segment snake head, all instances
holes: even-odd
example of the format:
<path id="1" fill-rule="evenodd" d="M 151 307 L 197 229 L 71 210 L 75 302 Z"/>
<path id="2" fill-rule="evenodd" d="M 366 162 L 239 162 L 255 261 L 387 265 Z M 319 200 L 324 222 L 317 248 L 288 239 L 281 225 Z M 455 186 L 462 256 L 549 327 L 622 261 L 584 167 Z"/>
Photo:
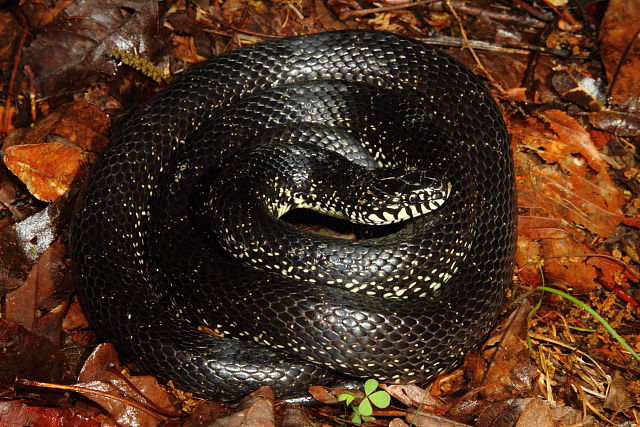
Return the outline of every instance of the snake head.
<path id="1" fill-rule="evenodd" d="M 391 168 L 376 170 L 369 181 L 365 181 L 358 184 L 358 202 L 349 215 L 352 218 L 356 217 L 359 223 L 375 225 L 384 225 L 400 222 L 432 212 L 442 206 L 451 192 L 451 184 L 447 179 L 431 177 L 423 170 L 414 168 L 409 170 Z"/>

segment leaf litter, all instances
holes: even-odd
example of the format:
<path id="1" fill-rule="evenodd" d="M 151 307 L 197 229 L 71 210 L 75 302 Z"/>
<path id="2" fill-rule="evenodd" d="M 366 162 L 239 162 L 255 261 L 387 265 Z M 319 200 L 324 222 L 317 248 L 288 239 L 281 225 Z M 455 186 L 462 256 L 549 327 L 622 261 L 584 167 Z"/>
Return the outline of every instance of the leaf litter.
<path id="1" fill-rule="evenodd" d="M 63 230 L 78 184 L 110 136 L 110 129 L 159 88 L 151 77 L 113 59 L 121 48 L 175 76 L 192 63 L 269 37 L 354 27 L 399 31 L 444 48 L 485 78 L 501 102 L 513 143 L 519 211 L 517 269 L 501 321 L 483 347 L 466 358 L 465 365 L 442 376 L 425 389 L 414 385 L 381 385 L 394 399 L 390 407 L 374 412 L 376 425 L 598 425 L 639 423 L 640 385 L 638 363 L 584 310 L 555 295 L 534 290 L 542 285 L 564 290 L 595 309 L 636 351 L 640 351 L 637 297 L 640 191 L 636 146 L 640 135 L 638 40 L 640 1 L 615 0 L 607 2 L 501 2 L 501 8 L 478 1 L 398 2 L 363 3 L 338 0 L 302 0 L 294 2 L 170 1 L 163 4 L 145 0 L 100 3 L 68 0 L 54 4 L 12 2 L 0 11 L 0 60 L 3 70 L 17 70 L 2 77 L 7 103 L 2 106 L 3 161 L 35 197 L 62 207 L 50 213 L 52 240 L 34 260 L 17 256 L 28 247 L 11 235 L 13 225 L 43 206 L 12 176 L 0 192 L 2 262 L 0 273 L 5 282 L 0 333 L 3 342 L 1 422 L 45 424 L 55 418 L 60 425 L 196 425 L 216 419 L 219 425 L 271 425 L 290 422 L 334 424 L 348 418 L 329 389 L 313 389 L 313 396 L 326 405 L 310 409 L 282 403 L 268 390 L 257 391 L 237 406 L 205 401 L 158 384 L 152 377 L 128 376 L 112 349 L 100 345 L 88 359 L 88 343 L 97 343 L 73 293 Z M 51 392 L 65 383 L 67 394 Z"/>

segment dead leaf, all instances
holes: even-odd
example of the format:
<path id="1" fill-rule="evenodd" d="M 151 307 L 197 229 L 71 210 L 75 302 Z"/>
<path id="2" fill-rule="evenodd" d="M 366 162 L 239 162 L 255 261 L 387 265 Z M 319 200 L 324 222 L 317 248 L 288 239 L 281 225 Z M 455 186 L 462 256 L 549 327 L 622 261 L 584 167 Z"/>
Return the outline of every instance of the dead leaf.
<path id="1" fill-rule="evenodd" d="M 108 143 L 107 135 L 109 124 L 108 115 L 104 113 L 93 104 L 82 101 L 64 105 L 29 128 L 23 128 L 10 134 L 3 142 L 5 164 L 27 187 L 32 194 L 39 199 L 47 202 L 56 200 L 67 191 L 79 172 L 83 170 L 87 164 L 93 161 L 95 152 L 102 150 Z"/>
<path id="2" fill-rule="evenodd" d="M 497 347 L 486 350 L 483 354 L 486 360 L 490 361 L 487 369 L 482 378 L 481 383 L 472 384 L 477 388 L 483 387 L 483 395 L 489 400 L 505 400 L 510 398 L 531 395 L 537 375 L 537 370 L 526 344 L 528 332 L 528 315 L 532 307 L 524 300 L 518 308 L 512 313 L 504 324 L 502 330 L 488 339 L 484 347 L 491 346 L 492 342 L 498 339 Z"/>
<path id="3" fill-rule="evenodd" d="M 190 415 L 182 421 L 180 427 L 198 427 L 207 426 L 210 421 L 220 418 L 229 414 L 230 411 L 227 408 L 227 406 L 218 402 L 201 400 L 200 399 L 190 411 Z"/>
<path id="4" fill-rule="evenodd" d="M 116 65 L 110 60 L 113 49 L 122 49 L 135 52 L 142 57 L 152 56 L 163 37 L 158 34 L 158 2 L 147 0 L 127 0 L 126 2 L 118 1 L 100 1 L 100 8 L 91 2 L 72 2 L 50 23 L 41 30 L 25 51 L 22 64 L 30 64 L 36 77 L 35 81 L 38 93 L 50 96 L 57 95 L 80 89 L 96 82 L 101 75 L 113 75 Z"/>
<path id="5" fill-rule="evenodd" d="M 48 340 L 32 333 L 17 323 L 4 319 L 0 319 L 0 383 L 5 384 L 12 384 L 16 376 L 33 380 L 46 381 L 59 381 L 62 377 L 65 369 L 64 358 L 56 346 Z"/>
<path id="6" fill-rule="evenodd" d="M 606 97 L 602 80 L 578 71 L 574 69 L 569 70 L 561 70 L 552 74 L 552 83 L 554 88 L 563 98 L 580 106 L 588 111 L 600 111 L 605 108 L 606 102 Z"/>
<path id="7" fill-rule="evenodd" d="M 19 323 L 30 331 L 49 340 L 56 345 L 60 345 L 62 319 L 64 318 L 68 306 L 72 288 L 69 269 L 63 259 L 67 254 L 67 246 L 56 240 L 38 259 L 27 279 L 19 288 L 7 294 L 5 311 L 4 315 L 6 319 Z"/>
<path id="8" fill-rule="evenodd" d="M 109 116 L 94 104 L 86 101 L 77 101 L 62 106 L 30 127 L 21 129 L 7 136 L 2 143 L 3 150 L 15 145 L 42 144 L 56 140 L 72 144 L 89 151 L 96 152 L 102 151 L 108 143 L 108 135 L 110 124 Z"/>
<path id="9" fill-rule="evenodd" d="M 640 31 L 640 0 L 610 0 L 600 28 L 600 53 L 606 72 L 609 85 L 610 104 L 619 104 L 626 112 L 636 112 L 640 111 L 640 72 L 640 40 L 637 36 Z"/>
<path id="10" fill-rule="evenodd" d="M 75 178 L 92 159 L 85 151 L 75 146 L 57 142 L 42 144 L 13 145 L 5 150 L 4 161 L 6 165 L 27 187 L 31 193 L 40 200 L 50 202 L 58 199 L 68 191 Z"/>
<path id="11" fill-rule="evenodd" d="M 544 113 L 550 121 L 551 134 L 541 122 L 531 119 L 525 122 L 515 122 L 511 125 L 514 135 L 514 140 L 519 146 L 532 151 L 548 163 L 541 163 L 524 151 L 516 151 L 518 204 L 522 212 L 518 222 L 518 242 L 517 263 L 522 269 L 521 278 L 528 283 L 538 285 L 542 283 L 538 266 L 542 266 L 547 278 L 569 284 L 579 291 L 589 291 L 598 286 L 598 281 L 612 286 L 627 285 L 619 279 L 625 277 L 632 280 L 637 275 L 623 264 L 599 256 L 586 242 L 592 238 L 592 233 L 603 238 L 609 238 L 626 219 L 621 210 L 627 199 L 608 174 L 609 167 L 600 157 L 598 148 L 608 141 L 600 133 L 588 132 L 574 119 L 561 112 L 551 110 Z"/>
<path id="12" fill-rule="evenodd" d="M 582 412 L 567 406 L 560 405 L 554 402 L 547 401 L 537 398 L 526 399 L 522 400 L 524 407 L 515 425 L 517 427 L 528 427 L 534 425 L 538 427 L 554 427 L 560 425 L 578 425 L 586 427 L 596 426 L 600 425 L 594 418 L 588 415 L 583 417 Z"/>
<path id="13" fill-rule="evenodd" d="M 239 427 L 243 426 L 256 427 L 271 427 L 275 426 L 274 409 L 274 397 L 273 390 L 269 387 L 262 387 L 241 400 L 236 408 L 236 411 L 230 415 L 217 419 L 208 425 L 215 427 Z"/>
<path id="14" fill-rule="evenodd" d="M 351 393 L 358 397 L 364 397 L 364 393 L 358 389 L 338 388 L 334 388 L 321 386 L 311 385 L 308 390 L 309 394 L 317 401 L 328 405 L 332 405 L 340 403 L 338 400 L 339 396 L 344 393 Z"/>
<path id="15" fill-rule="evenodd" d="M 620 371 L 616 370 L 614 373 L 606 398 L 603 404 L 603 407 L 614 412 L 618 412 L 623 411 L 634 405 L 633 399 L 630 394 L 628 388 L 629 384 L 629 380 L 626 379 Z"/>
<path id="16" fill-rule="evenodd" d="M 76 408 L 64 407 L 38 406 L 29 401 L 21 401 L 17 400 L 0 402 L 0 425 L 5 426 L 21 426 L 42 427 L 99 427 L 101 424 L 93 420 L 81 412 Z"/>
<path id="17" fill-rule="evenodd" d="M 381 388 L 385 390 L 393 397 L 407 406 L 421 409 L 422 410 L 430 412 L 443 412 L 447 409 L 449 405 L 445 403 L 442 399 L 430 393 L 414 384 L 396 385 L 388 385 L 382 384 Z"/>
<path id="18" fill-rule="evenodd" d="M 14 50 L 18 43 L 22 29 L 14 15 L 8 10 L 0 10 L 0 69 L 6 70 L 10 69 L 11 62 L 10 60 L 13 54 Z M 4 104 L 3 106 L 0 110 L 4 110 Z"/>
<path id="19" fill-rule="evenodd" d="M 599 152 L 586 129 L 574 118 L 559 110 L 547 110 L 544 114 L 545 118 L 549 120 L 549 125 L 559 138 L 551 138 L 542 140 L 552 142 L 552 145 L 545 146 L 548 150 L 552 149 L 559 153 L 561 158 L 569 154 L 579 153 L 586 159 L 590 167 L 596 172 L 602 172 L 607 166 L 600 156 Z M 547 159 L 553 163 L 554 159 Z M 563 149 L 558 149 L 559 145 Z"/>
<path id="20" fill-rule="evenodd" d="M 30 216 L 42 208 L 41 203 L 31 196 L 22 182 L 17 179 L 6 167 L 2 166 L 0 169 L 0 228 L 5 228 L 17 221 L 20 221 Z"/>
<path id="21" fill-rule="evenodd" d="M 601 111 L 589 114 L 589 120 L 590 124 L 599 129 L 605 130 L 607 131 L 623 137 L 634 137 L 640 135 L 640 114 L 621 111 Z"/>
<path id="22" fill-rule="evenodd" d="M 286 427 L 304 426 L 313 427 L 321 427 L 323 424 L 313 419 L 309 412 L 302 405 L 294 404 L 286 404 L 282 409 L 276 412 L 276 425 Z"/>
<path id="23" fill-rule="evenodd" d="M 409 411 L 405 417 L 405 420 L 413 426 L 418 427 L 461 427 L 468 426 L 468 424 L 457 422 L 434 414 L 430 414 L 425 412 Z"/>
<path id="24" fill-rule="evenodd" d="M 157 426 L 164 422 L 167 416 L 180 416 L 173 403 L 169 393 L 164 387 L 160 386 L 155 378 L 150 376 L 126 376 L 121 373 L 117 353 L 111 344 L 100 344 L 93 352 L 86 361 L 78 377 L 79 381 L 75 386 L 94 391 L 79 392 L 86 397 L 94 401 L 109 413 L 112 419 L 119 425 L 142 426 Z M 125 397 L 128 403 L 116 397 Z M 148 408 L 142 411 L 141 407 Z"/>

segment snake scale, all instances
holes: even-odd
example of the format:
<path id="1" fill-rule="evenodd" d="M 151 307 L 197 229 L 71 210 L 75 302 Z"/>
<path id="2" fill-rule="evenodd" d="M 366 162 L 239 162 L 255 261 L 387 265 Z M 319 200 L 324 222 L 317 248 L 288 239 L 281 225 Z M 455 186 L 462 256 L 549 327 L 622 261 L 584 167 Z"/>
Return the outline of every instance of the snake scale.
<path id="1" fill-rule="evenodd" d="M 173 82 L 121 126 L 95 166 L 73 219 L 69 239 L 80 299 L 92 325 L 103 339 L 114 342 L 125 358 L 140 368 L 204 396 L 233 400 L 262 385 L 273 385 L 280 396 L 300 395 L 310 383 L 328 384 L 336 373 L 395 382 L 424 382 L 456 364 L 486 336 L 495 322 L 514 268 L 515 214 L 512 159 L 506 129 L 498 109 L 478 78 L 449 56 L 410 38 L 383 32 L 350 30 L 279 39 L 246 47 L 212 59 Z M 367 181 L 359 176 L 376 175 L 357 201 L 347 202 L 347 208 L 365 208 L 364 219 L 406 219 L 396 226 L 361 238 L 352 240 L 303 231 L 278 218 L 303 196 L 282 183 L 304 184 L 320 198 L 303 205 L 323 211 L 322 203 L 333 203 L 326 193 Z M 379 190 L 403 191 L 424 178 L 436 186 L 426 185 L 427 200 L 419 198 L 416 206 L 393 205 L 368 208 L 368 197 Z M 353 163 L 356 175 L 340 176 Z M 404 170 L 408 179 L 385 176 Z M 284 178 L 289 167 L 297 170 L 293 179 Z"/>

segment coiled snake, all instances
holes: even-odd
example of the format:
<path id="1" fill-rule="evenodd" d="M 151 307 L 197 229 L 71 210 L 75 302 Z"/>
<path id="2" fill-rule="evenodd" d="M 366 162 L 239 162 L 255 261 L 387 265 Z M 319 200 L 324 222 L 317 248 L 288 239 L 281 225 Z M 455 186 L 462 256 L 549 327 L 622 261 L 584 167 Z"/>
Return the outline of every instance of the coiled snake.
<path id="1" fill-rule="evenodd" d="M 273 385 L 281 397 L 301 393 L 309 383 L 328 383 L 334 372 L 395 382 L 425 381 L 455 364 L 486 335 L 494 323 L 512 273 L 514 258 L 515 215 L 512 160 L 506 130 L 498 109 L 478 79 L 454 59 L 419 42 L 395 34 L 366 31 L 342 31 L 273 40 L 216 57 L 171 84 L 121 127 L 94 169 L 72 223 L 70 237 L 72 260 L 78 279 L 80 300 L 96 330 L 142 369 L 205 396 L 234 400 L 263 384 Z M 348 240 L 300 230 L 276 217 L 298 205 L 331 212 L 341 202 L 344 215 L 374 223 L 407 219 L 389 231 L 364 238 Z M 389 206 L 376 205 L 377 191 L 393 194 Z M 303 191 L 315 193 L 312 201 L 301 201 Z M 202 332 L 198 326 L 208 327 L 214 334 Z"/>

